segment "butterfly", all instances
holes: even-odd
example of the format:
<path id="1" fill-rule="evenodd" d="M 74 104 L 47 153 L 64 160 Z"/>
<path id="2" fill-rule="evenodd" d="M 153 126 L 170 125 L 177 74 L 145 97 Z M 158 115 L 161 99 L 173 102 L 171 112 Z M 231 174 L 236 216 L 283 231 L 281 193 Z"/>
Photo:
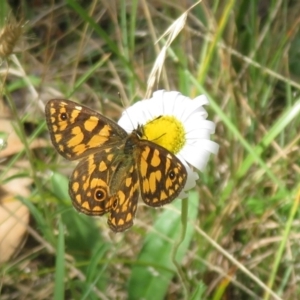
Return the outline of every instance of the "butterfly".
<path id="1" fill-rule="evenodd" d="M 123 128 L 113 121 L 99 113 L 89 108 L 69 100 L 61 99 L 51 99 L 46 105 L 45 110 L 46 120 L 52 142 L 58 153 L 68 160 L 80 160 L 69 179 L 69 192 L 73 205 L 78 211 L 91 216 L 99 216 L 108 213 L 108 224 L 112 231 L 121 232 L 131 227 L 136 213 L 139 197 L 149 206 L 158 207 L 171 202 L 177 197 L 185 185 L 187 178 L 187 171 L 182 162 L 173 154 L 161 146 L 147 139 L 144 135 L 144 128 L 140 124 L 129 135 Z"/>

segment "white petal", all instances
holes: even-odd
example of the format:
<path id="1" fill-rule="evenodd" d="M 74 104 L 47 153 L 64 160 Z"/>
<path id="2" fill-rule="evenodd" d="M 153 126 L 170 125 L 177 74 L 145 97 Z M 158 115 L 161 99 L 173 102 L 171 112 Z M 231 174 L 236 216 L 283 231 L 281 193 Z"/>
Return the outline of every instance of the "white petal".
<path id="1" fill-rule="evenodd" d="M 192 145 L 187 145 L 180 153 L 188 163 L 201 171 L 203 171 L 205 168 L 207 164 L 210 154 L 210 152 L 205 150 L 202 150 L 197 147 L 193 147 Z"/>
<path id="2" fill-rule="evenodd" d="M 122 115 L 118 122 L 118 123 L 125 131 L 129 133 L 130 132 L 135 128 L 136 128 L 137 119 L 136 121 L 135 119 L 131 120 L 127 115 Z"/>
<path id="3" fill-rule="evenodd" d="M 172 91 L 170 92 L 163 90 L 159 91 L 158 91 L 153 94 L 156 100 L 156 96 L 158 100 L 158 104 L 161 109 L 163 115 L 174 115 L 174 108 L 176 105 L 176 100 L 180 93 L 176 91 Z"/>
<path id="4" fill-rule="evenodd" d="M 184 97 L 178 92 L 174 91 L 170 92 L 165 92 L 165 99 L 169 99 L 165 102 L 168 106 L 169 107 L 165 107 L 166 113 L 167 114 L 175 115 L 175 111 L 178 106 L 182 106 L 182 102 L 184 101 Z"/>
<path id="5" fill-rule="evenodd" d="M 211 133 L 210 130 L 204 129 L 202 129 L 197 131 L 195 130 L 190 133 L 187 133 L 186 136 L 186 142 L 190 144 L 191 144 L 195 142 L 199 139 L 203 140 L 204 139 L 209 140 L 210 138 Z"/>
<path id="6" fill-rule="evenodd" d="M 163 100 L 163 93 L 156 93 L 156 94 L 154 97 L 155 92 L 152 99 L 147 100 L 149 104 L 148 109 L 150 109 L 152 112 L 154 116 L 164 115 L 164 109 L 163 104 L 164 106 Z M 160 92 L 164 92 L 162 91 L 157 91 Z"/>
<path id="7" fill-rule="evenodd" d="M 219 149 L 219 145 L 216 143 L 210 140 L 204 139 L 202 140 L 200 139 L 198 140 L 192 144 L 191 145 L 196 148 L 205 150 L 214 154 L 217 154 Z"/>
<path id="8" fill-rule="evenodd" d="M 144 124 L 156 117 L 160 114 L 160 112 L 153 109 L 153 102 L 149 100 L 143 100 L 142 102 L 141 100 L 141 105 L 140 112 L 136 112 L 143 115 L 144 123 L 140 123 L 140 124 Z"/>
<path id="9" fill-rule="evenodd" d="M 207 118 L 207 114 L 208 115 L 206 111 L 203 107 L 203 105 L 208 103 L 208 101 L 206 97 L 205 96 L 200 98 L 200 96 L 192 100 L 190 98 L 186 98 L 186 101 L 185 106 L 182 110 L 183 114 L 181 116 L 183 122 L 184 122 L 189 119 L 192 115 L 197 114 L 198 116 L 199 117 L 204 119 Z"/>
<path id="10" fill-rule="evenodd" d="M 191 169 L 186 163 L 184 163 L 187 173 L 187 181 L 184 188 L 179 195 L 178 198 L 183 199 L 187 197 L 188 195 L 186 192 L 192 188 L 196 186 L 196 182 L 199 178 L 198 174 Z"/>
<path id="11" fill-rule="evenodd" d="M 151 110 L 148 109 L 144 102 L 148 100 L 143 100 L 145 101 L 140 101 L 136 103 L 132 106 L 128 108 L 123 112 L 121 117 L 118 122 L 119 125 L 124 128 L 127 132 L 131 132 L 132 130 L 137 128 L 137 126 L 141 124 L 145 124 L 149 119 L 152 119 Z"/>
<path id="12" fill-rule="evenodd" d="M 209 105 L 209 101 L 206 95 L 201 95 L 197 96 L 197 97 L 193 99 L 193 101 L 197 101 L 198 104 L 202 106 L 203 105 Z"/>
<path id="13" fill-rule="evenodd" d="M 207 130 L 212 134 L 215 130 L 215 125 L 212 121 L 199 119 L 199 117 L 197 121 L 197 118 L 194 119 L 194 116 L 192 117 L 184 123 L 185 129 L 187 134 L 193 131 L 201 131 L 202 129 Z"/>
<path id="14" fill-rule="evenodd" d="M 151 98 L 155 99 L 159 99 L 163 98 L 165 91 L 166 90 L 158 90 L 153 93 L 153 97 Z"/>

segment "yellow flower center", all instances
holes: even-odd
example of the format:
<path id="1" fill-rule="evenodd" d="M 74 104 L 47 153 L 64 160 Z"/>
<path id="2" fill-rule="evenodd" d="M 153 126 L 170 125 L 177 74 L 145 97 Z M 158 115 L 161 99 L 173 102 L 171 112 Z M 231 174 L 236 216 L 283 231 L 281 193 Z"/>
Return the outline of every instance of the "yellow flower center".
<path id="1" fill-rule="evenodd" d="M 147 139 L 165 148 L 171 152 L 175 154 L 179 152 L 183 147 L 186 141 L 185 136 L 185 132 L 183 124 L 179 120 L 173 116 L 160 116 L 150 121 L 144 125 L 144 134 L 143 138 Z"/>

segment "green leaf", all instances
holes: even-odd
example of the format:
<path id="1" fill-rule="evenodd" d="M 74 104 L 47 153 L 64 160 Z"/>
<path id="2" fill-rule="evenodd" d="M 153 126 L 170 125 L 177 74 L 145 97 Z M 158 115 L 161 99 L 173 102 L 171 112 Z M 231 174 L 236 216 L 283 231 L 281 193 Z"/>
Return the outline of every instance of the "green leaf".
<path id="1" fill-rule="evenodd" d="M 106 290 L 109 283 L 105 272 L 109 263 L 109 261 L 104 257 L 108 254 L 106 253 L 111 249 L 111 245 L 107 243 L 103 243 L 100 239 L 95 246 L 87 267 L 85 272 L 87 277 L 86 278 L 85 285 L 81 298 L 82 300 L 87 299 L 92 299 L 92 297 L 98 299 L 94 293 L 92 288 L 96 286 L 100 290 Z M 103 261 L 105 262 L 103 265 Z"/>
<path id="2" fill-rule="evenodd" d="M 53 172 L 53 174 L 51 177 L 51 189 L 53 193 L 57 198 L 59 200 L 66 204 L 70 203 L 70 198 L 68 192 L 68 178 L 57 172 Z"/>
<path id="3" fill-rule="evenodd" d="M 206 287 L 203 282 L 200 282 L 197 286 L 195 290 L 191 296 L 190 300 L 199 300 L 204 299 L 203 296 L 204 293 L 206 289 Z"/>
<path id="4" fill-rule="evenodd" d="M 145 240 L 136 263 L 133 267 L 129 282 L 128 291 L 129 299 L 164 299 L 171 280 L 176 273 L 176 269 L 171 258 L 174 241 L 180 237 L 181 223 L 181 217 L 180 213 L 181 201 L 175 201 L 174 204 L 169 205 L 165 211 L 161 214 L 155 223 L 153 231 L 148 234 Z M 196 220 L 197 216 L 198 197 L 196 192 L 191 192 L 188 200 L 189 208 L 189 222 L 187 226 L 186 236 L 183 242 L 180 246 L 176 256 L 177 261 L 181 263 L 187 251 L 194 232 L 194 228 L 192 222 Z"/>
<path id="5" fill-rule="evenodd" d="M 97 218 L 93 218 L 80 213 L 75 210 L 72 205 L 70 197 L 68 193 L 68 179 L 64 176 L 60 174 L 55 172 L 51 178 L 51 190 L 56 197 L 59 204 L 58 209 L 61 215 L 63 223 L 66 225 L 67 233 L 66 238 L 66 247 L 69 251 L 74 252 L 74 251 L 84 259 L 91 254 L 91 250 L 96 246 L 99 241 L 101 242 L 102 238 L 99 233 L 99 229 L 96 223 Z M 104 247 L 105 242 L 103 242 Z"/>

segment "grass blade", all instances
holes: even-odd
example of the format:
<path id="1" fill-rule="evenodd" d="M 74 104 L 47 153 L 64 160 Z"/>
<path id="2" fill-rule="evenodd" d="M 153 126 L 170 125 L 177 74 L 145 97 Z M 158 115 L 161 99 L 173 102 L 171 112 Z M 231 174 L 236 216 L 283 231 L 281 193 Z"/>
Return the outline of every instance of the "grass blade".
<path id="1" fill-rule="evenodd" d="M 63 225 L 60 219 L 59 222 L 59 230 L 57 247 L 56 251 L 56 255 L 55 276 L 54 297 L 54 299 L 61 300 L 65 299 L 64 293 L 65 289 L 64 283 L 65 271 L 65 263 L 64 254 L 65 252 L 64 233 Z"/>

